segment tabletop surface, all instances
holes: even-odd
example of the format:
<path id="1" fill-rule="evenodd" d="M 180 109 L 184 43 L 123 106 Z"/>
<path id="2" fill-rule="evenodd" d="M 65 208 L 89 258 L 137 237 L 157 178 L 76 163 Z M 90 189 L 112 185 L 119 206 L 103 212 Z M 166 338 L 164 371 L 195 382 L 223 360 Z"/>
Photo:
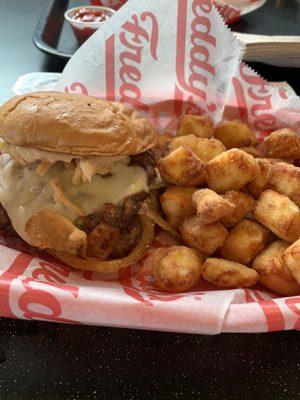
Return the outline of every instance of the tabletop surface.
<path id="1" fill-rule="evenodd" d="M 249 34 L 272 35 L 291 35 L 300 36 L 300 28 L 299 24 L 300 18 L 300 8 L 298 0 L 267 0 L 263 7 L 258 8 L 255 12 L 248 14 L 233 25 L 232 29 L 236 31 Z"/>
<path id="2" fill-rule="evenodd" d="M 20 321 L 0 319 L 0 399 L 6 400 L 67 399 L 205 399 L 300 399 L 300 343 L 298 333 L 290 332 L 263 334 L 224 334 L 217 336 L 190 335 L 97 327 L 75 326 L 34 321 Z M 41 12 L 48 0 L 0 0 L 0 103 L 12 95 L 11 88 L 18 76 L 32 71 L 61 71 L 64 65 L 63 61 L 42 54 L 32 45 L 32 35 Z M 251 64 L 258 72 L 269 80 L 288 81 L 300 95 L 299 70 L 278 68 L 261 64 Z"/>

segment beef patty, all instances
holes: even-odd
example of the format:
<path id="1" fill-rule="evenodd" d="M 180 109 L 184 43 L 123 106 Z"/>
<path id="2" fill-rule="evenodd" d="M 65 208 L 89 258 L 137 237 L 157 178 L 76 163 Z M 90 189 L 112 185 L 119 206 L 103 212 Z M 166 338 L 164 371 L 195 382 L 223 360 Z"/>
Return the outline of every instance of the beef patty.
<path id="1" fill-rule="evenodd" d="M 121 258 L 129 254 L 137 244 L 140 238 L 142 230 L 142 225 L 138 213 L 143 203 L 148 197 L 152 208 L 159 208 L 158 191 L 153 189 L 150 193 L 142 192 L 126 197 L 119 205 L 109 204 L 103 205 L 101 209 L 94 213 L 83 217 L 79 217 L 74 223 L 78 228 L 86 232 L 88 239 L 88 244 L 87 255 L 105 259 L 110 258 L 110 259 Z M 130 157 L 130 165 L 138 165 L 144 169 L 147 174 L 149 186 L 156 178 L 154 154 L 151 150 L 144 153 L 136 155 Z"/>
<path id="2" fill-rule="evenodd" d="M 126 197 L 120 205 L 106 204 L 98 211 L 85 217 L 78 217 L 74 223 L 78 228 L 86 232 L 88 237 L 88 244 L 87 255 L 103 259 L 114 259 L 124 257 L 130 253 L 139 241 L 142 230 L 142 225 L 140 219 L 137 214 L 143 202 L 148 196 L 147 192 L 142 192 L 135 195 Z M 10 233 L 15 233 L 5 209 L 0 205 L 0 230 Z"/>
<path id="3" fill-rule="evenodd" d="M 105 259 L 110 259 L 121 258 L 129 254 L 139 241 L 142 231 L 142 225 L 138 213 L 145 199 L 150 198 L 151 208 L 159 208 L 158 191 L 153 189 L 150 193 L 142 192 L 126 197 L 119 205 L 109 204 L 103 205 L 101 209 L 94 213 L 86 216 L 77 218 L 74 223 L 78 228 L 86 232 L 88 239 L 88 244 L 87 255 Z M 140 165 L 146 171 L 149 185 L 155 180 L 156 176 L 154 156 L 152 150 L 138 155 L 131 156 L 130 164 Z M 13 231 L 11 223 L 5 209 L 0 205 L 0 230 Z"/>
<path id="4" fill-rule="evenodd" d="M 90 215 L 78 218 L 74 223 L 78 228 L 87 233 L 89 246 L 87 252 L 88 256 L 94 256 L 100 258 L 121 258 L 129 254 L 136 245 L 141 235 L 142 229 L 142 225 L 140 219 L 137 214 L 141 207 L 144 200 L 148 197 L 148 193 L 144 192 L 126 197 L 119 205 L 110 204 L 106 204 L 98 211 Z M 108 241 L 101 241 L 101 232 L 103 237 L 107 235 Z M 98 246 L 94 246 L 94 241 L 98 241 Z"/>

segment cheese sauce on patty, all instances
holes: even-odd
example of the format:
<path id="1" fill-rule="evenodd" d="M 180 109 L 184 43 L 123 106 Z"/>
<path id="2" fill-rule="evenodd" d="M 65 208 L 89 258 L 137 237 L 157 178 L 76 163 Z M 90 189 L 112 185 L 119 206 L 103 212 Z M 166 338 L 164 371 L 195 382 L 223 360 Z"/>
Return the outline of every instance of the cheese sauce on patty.
<path id="1" fill-rule="evenodd" d="M 0 159 L 0 201 L 8 215 L 16 232 L 26 241 L 30 244 L 30 240 L 25 231 L 25 224 L 32 215 L 44 209 L 48 209 L 58 213 L 73 221 L 79 216 L 77 212 L 60 202 L 55 202 L 53 198 L 53 189 L 50 184 L 51 179 L 57 179 L 66 197 L 87 215 L 99 210 L 105 203 L 117 204 L 126 197 L 144 191 L 149 192 L 146 173 L 143 168 L 136 165 L 128 165 L 119 161 L 112 165 L 110 174 L 107 178 L 97 174 L 92 177 L 91 182 L 82 182 L 76 185 L 72 184 L 72 180 L 74 173 L 74 165 L 56 161 L 42 177 L 36 171 L 38 163 L 34 162 L 24 167 L 7 154 L 1 154 Z"/>

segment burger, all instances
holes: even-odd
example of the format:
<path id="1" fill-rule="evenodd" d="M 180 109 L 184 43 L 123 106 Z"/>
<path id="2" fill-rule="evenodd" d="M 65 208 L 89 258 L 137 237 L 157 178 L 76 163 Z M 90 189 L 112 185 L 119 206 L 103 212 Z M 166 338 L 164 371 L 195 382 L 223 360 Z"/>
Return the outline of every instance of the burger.
<path id="1" fill-rule="evenodd" d="M 0 228 L 4 228 L 11 224 L 16 233 L 30 245 L 46 251 L 74 268 L 93 271 L 112 272 L 131 264 L 143 256 L 150 245 L 154 234 L 153 224 L 147 215 L 147 210 L 155 207 L 157 179 L 151 148 L 156 144 L 157 134 L 153 126 L 138 112 L 122 104 L 83 95 L 54 92 L 37 92 L 11 98 L 0 109 L 0 135 L 3 141 L 0 159 L 0 202 L 2 206 L 0 218 Z"/>

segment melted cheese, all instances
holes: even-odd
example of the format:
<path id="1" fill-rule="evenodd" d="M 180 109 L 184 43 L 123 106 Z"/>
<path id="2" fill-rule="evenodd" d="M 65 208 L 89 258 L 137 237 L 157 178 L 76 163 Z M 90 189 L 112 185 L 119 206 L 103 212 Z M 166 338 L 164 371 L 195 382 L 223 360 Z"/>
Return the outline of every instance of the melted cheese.
<path id="1" fill-rule="evenodd" d="M 92 176 L 96 174 L 104 175 L 111 172 L 112 166 L 117 162 L 129 164 L 129 156 L 109 156 L 105 157 L 95 156 L 80 156 L 69 154 L 48 151 L 30 147 L 13 145 L 12 144 L 4 143 L 2 147 L 2 152 L 10 155 L 15 160 L 24 166 L 39 161 L 37 168 L 38 175 L 44 175 L 55 162 L 62 161 L 66 163 L 71 163 L 75 158 L 77 166 L 74 171 L 73 184 L 79 184 L 81 181 L 86 182 L 91 182 Z"/>
<path id="2" fill-rule="evenodd" d="M 83 157 L 79 159 L 77 157 L 76 160 L 77 165 L 74 173 L 72 183 L 78 185 L 81 181 L 86 182 L 91 182 L 92 178 L 95 174 L 105 175 L 111 172 L 113 166 L 116 162 L 120 163 L 129 164 L 129 157 L 125 156 L 109 157 L 102 157 L 92 156 L 90 157 Z"/>
<path id="3" fill-rule="evenodd" d="M 68 163 L 70 163 L 74 157 L 74 155 L 62 153 L 55 152 L 51 152 L 35 148 L 23 146 L 13 145 L 8 143 L 4 143 L 2 150 L 3 153 L 7 153 L 14 159 L 24 166 L 34 162 L 38 160 L 42 160 L 51 164 L 57 161 L 62 161 Z"/>
<path id="4" fill-rule="evenodd" d="M 0 159 L 0 202 L 6 210 L 10 218 L 14 228 L 22 238 L 28 242 L 30 241 L 25 231 L 25 225 L 28 219 L 34 214 L 43 209 L 48 209 L 57 212 L 73 221 L 78 217 L 77 213 L 60 202 L 55 202 L 53 198 L 53 189 L 50 184 L 51 179 L 57 179 L 62 188 L 65 195 L 87 215 L 100 209 L 103 204 L 108 203 L 116 204 L 126 197 L 137 193 L 141 191 L 148 191 L 147 176 L 144 170 L 140 167 L 135 165 L 129 166 L 123 163 L 114 163 L 111 168 L 112 176 L 104 178 L 99 175 L 94 175 L 91 179 L 91 183 L 87 182 L 82 182 L 76 186 L 72 184 L 72 180 L 74 172 L 74 167 L 70 165 L 69 166 L 62 163 L 54 163 L 44 176 L 40 176 L 36 171 L 37 163 L 32 163 L 25 167 L 6 154 L 1 154 Z"/>

